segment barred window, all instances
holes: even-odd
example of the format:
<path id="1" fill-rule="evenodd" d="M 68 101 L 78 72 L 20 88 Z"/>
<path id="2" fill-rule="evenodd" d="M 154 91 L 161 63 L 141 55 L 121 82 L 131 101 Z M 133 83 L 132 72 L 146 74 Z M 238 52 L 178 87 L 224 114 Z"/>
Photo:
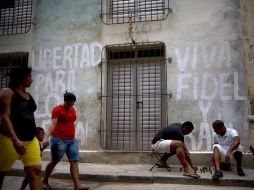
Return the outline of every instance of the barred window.
<path id="1" fill-rule="evenodd" d="M 1 53 L 0 56 L 0 89 L 1 89 L 8 86 L 8 79 L 7 75 L 10 71 L 12 69 L 16 67 L 24 66 L 28 66 L 28 57 L 29 53 L 21 52 L 17 53 Z"/>
<path id="2" fill-rule="evenodd" d="M 104 11 L 107 13 L 102 13 L 101 15 L 102 21 L 106 24 L 118 24 L 130 22 L 129 21 L 130 16 L 133 22 L 155 21 L 166 19 L 170 10 L 168 0 L 102 0 L 102 12 Z"/>
<path id="3" fill-rule="evenodd" d="M 0 0 L 0 36 L 4 35 L 19 34 L 26 33 L 30 30 L 31 26 L 32 12 L 32 0 Z"/>

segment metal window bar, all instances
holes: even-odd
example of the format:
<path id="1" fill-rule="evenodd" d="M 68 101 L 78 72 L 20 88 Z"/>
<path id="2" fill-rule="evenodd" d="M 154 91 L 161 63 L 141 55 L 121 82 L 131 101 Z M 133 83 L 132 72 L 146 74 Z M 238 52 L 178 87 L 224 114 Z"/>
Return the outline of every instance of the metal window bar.
<path id="1" fill-rule="evenodd" d="M 1 89 L 8 86 L 9 79 L 7 76 L 11 69 L 16 68 L 14 67 L 28 66 L 28 57 L 29 53 L 21 52 L 19 53 L 1 53 L 0 56 L 0 89 Z"/>
<path id="2" fill-rule="evenodd" d="M 156 131 L 158 130 L 158 126 L 161 126 L 161 102 L 157 101 L 161 99 L 161 87 L 162 87 L 160 79 L 160 74 L 161 76 L 160 70 L 158 64 L 159 61 L 151 61 L 150 64 L 147 60 L 146 62 L 148 63 L 143 63 L 141 67 L 140 77 L 141 83 L 140 92 L 139 90 L 138 94 L 141 94 L 142 106 L 141 115 L 142 113 L 141 120 L 141 127 L 142 127 L 141 131 L 144 131 L 141 133 L 142 137 L 141 138 L 143 143 L 141 145 L 143 150 L 144 149 L 149 149 L 150 145 L 150 141 L 153 137 L 155 133 L 151 133 L 152 128 Z M 149 111 L 146 113 L 145 109 Z M 148 68 L 147 65 L 151 65 Z M 158 122 L 159 120 L 159 123 L 155 123 Z M 155 112 L 152 111 L 155 110 Z"/>
<path id="3" fill-rule="evenodd" d="M 101 0 L 101 19 L 104 24 L 117 24 L 128 23 L 129 21 L 129 17 L 132 17 L 132 22 L 139 22 L 156 21 L 165 20 L 171 11 L 169 7 L 169 0 Z"/>
<path id="4" fill-rule="evenodd" d="M 114 84 L 112 88 L 112 97 L 113 101 L 112 103 L 113 105 L 111 110 L 112 114 L 112 118 L 111 124 L 112 128 L 111 132 L 113 136 L 112 135 L 112 139 L 111 144 L 112 144 L 116 145 L 115 149 L 123 149 L 127 147 L 128 149 L 130 146 L 130 136 L 125 136 L 125 130 L 131 131 L 130 127 L 132 122 L 131 120 L 132 116 L 131 117 L 132 114 L 130 110 L 132 102 L 127 98 L 129 97 L 131 93 L 129 90 L 131 87 L 132 83 L 125 79 L 130 76 L 130 70 L 131 65 L 127 63 L 123 63 L 117 62 L 115 64 L 114 62 L 115 68 L 113 72 L 114 72 L 112 79 L 112 84 L 114 80 L 119 81 L 119 83 Z M 114 141 L 115 141 L 120 143 L 114 143 Z"/>
<path id="5" fill-rule="evenodd" d="M 100 131 L 101 137 L 100 141 L 103 148 L 109 150 L 134 151 L 143 151 L 150 150 L 150 144 L 153 137 L 158 130 L 167 123 L 167 118 L 166 108 L 162 109 L 166 104 L 163 105 L 163 101 L 167 95 L 163 85 L 167 82 L 164 81 L 166 76 L 165 67 L 165 57 L 164 59 L 165 49 L 164 44 L 159 42 L 160 43 L 144 43 L 136 44 L 136 49 L 133 48 L 133 44 L 121 44 L 109 46 L 106 46 L 106 57 L 107 61 L 102 61 L 101 80 L 102 86 L 101 93 L 101 124 Z M 110 81 L 111 87 L 107 85 Z M 163 73 L 164 77 L 160 78 Z"/>
<path id="6" fill-rule="evenodd" d="M 6 35 L 21 34 L 26 33 L 30 30 L 31 26 L 32 14 L 32 0 L 1 0 L 0 3 L 0 36 Z"/>

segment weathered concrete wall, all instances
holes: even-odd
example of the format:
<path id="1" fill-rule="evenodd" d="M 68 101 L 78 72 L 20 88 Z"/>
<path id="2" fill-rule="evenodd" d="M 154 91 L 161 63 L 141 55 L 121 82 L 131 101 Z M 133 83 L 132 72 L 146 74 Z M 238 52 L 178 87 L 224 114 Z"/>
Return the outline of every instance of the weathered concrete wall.
<path id="1" fill-rule="evenodd" d="M 140 24 L 136 24 L 137 29 L 137 39 L 143 41 L 161 41 L 165 43 L 167 48 L 167 57 L 172 57 L 173 61 L 168 67 L 167 71 L 168 79 L 168 93 L 172 94 L 172 98 L 168 101 L 169 115 L 169 122 L 180 121 L 187 119 L 194 121 L 197 128 L 191 136 L 190 143 L 192 150 L 209 150 L 211 145 L 211 122 L 216 119 L 221 118 L 229 125 L 238 129 L 242 138 L 245 139 L 247 130 L 247 121 L 246 96 L 247 90 L 246 85 L 244 65 L 243 44 L 241 38 L 240 7 L 238 1 L 187 1 L 171 1 L 173 13 L 169 18 L 162 22 Z M 115 29 L 113 35 L 117 36 Z M 146 34 L 148 35 L 142 37 L 141 34 Z"/>
<path id="2" fill-rule="evenodd" d="M 254 16 L 254 1 L 248 0 L 241 0 L 241 10 L 243 35 L 245 51 L 246 74 L 247 78 L 248 92 L 248 100 L 249 120 L 249 134 L 248 139 L 250 144 L 254 145 L 254 93 L 254 26 L 253 22 Z"/>
<path id="3" fill-rule="evenodd" d="M 133 34 L 136 42 L 147 42 L 162 41 L 166 47 L 166 58 L 171 58 L 172 62 L 167 63 L 167 93 L 172 95 L 168 97 L 168 123 L 186 120 L 191 120 L 195 125 L 195 131 L 186 139 L 189 148 L 194 151 L 207 151 L 211 149 L 212 139 L 211 123 L 217 119 L 222 119 L 229 127 L 233 127 L 238 130 L 244 145 L 248 145 L 250 136 L 247 118 L 249 105 L 247 81 L 250 90 L 253 85 L 253 60 L 248 63 L 246 51 L 252 52 L 248 46 L 253 43 L 253 4 L 251 0 L 246 1 L 234 0 L 169 0 L 173 12 L 163 21 L 154 22 L 134 23 L 134 30 Z M 53 107 L 63 101 L 62 97 L 65 90 L 70 90 L 78 96 L 76 106 L 78 113 L 76 133 L 82 150 L 101 150 L 100 141 L 100 100 L 101 54 L 103 46 L 114 44 L 122 44 L 131 42 L 128 36 L 128 24 L 104 25 L 100 19 L 100 0 L 85 1 L 81 0 L 72 1 L 66 0 L 34 0 L 34 9 L 33 28 L 29 33 L 24 35 L 7 36 L 0 37 L 0 52 L 30 51 L 30 57 L 29 63 L 33 68 L 34 83 L 31 91 L 39 105 L 36 115 L 37 125 L 47 128 L 50 122 L 50 112 Z M 242 24 L 248 34 L 249 41 L 243 40 Z M 248 72 L 246 79 L 246 69 Z"/>
<path id="4" fill-rule="evenodd" d="M 168 26 L 167 44 L 166 44 L 168 55 L 173 57 L 173 61 L 168 67 L 168 91 L 173 95 L 169 102 L 169 121 L 190 119 L 194 121 L 196 128 L 195 132 L 190 135 L 190 148 L 193 150 L 211 150 L 212 136 L 211 123 L 217 119 L 222 119 L 230 127 L 236 128 L 242 138 L 244 144 L 248 131 L 246 101 L 246 95 L 247 91 L 244 66 L 243 42 L 241 38 L 240 8 L 239 1 L 226 1 L 192 1 L 187 3 L 184 1 L 176 1 L 173 10 L 174 13 Z M 172 114 L 177 110 L 178 114 Z M 174 28 L 173 32 L 171 28 Z"/>
<path id="5" fill-rule="evenodd" d="M 16 35 L 14 35 L 0 36 L 0 53 L 20 52 L 28 52 L 31 50 L 32 44 L 32 36 L 33 26 L 32 24 L 30 31 L 29 29 L 28 33 Z"/>
<path id="6" fill-rule="evenodd" d="M 53 107 L 58 104 L 63 102 L 63 93 L 66 90 L 76 93 L 77 99 L 75 106 L 78 112 L 78 116 L 76 124 L 76 135 L 79 140 L 82 149 L 100 149 L 98 128 L 99 124 L 100 102 L 97 95 L 100 91 L 100 68 L 99 64 L 101 60 L 100 56 L 103 47 L 101 40 L 102 23 L 100 21 L 100 1 L 88 1 L 78 0 L 74 2 L 67 0 L 57 0 L 55 1 L 47 0 L 35 1 L 35 14 L 34 21 L 35 25 L 33 35 L 33 45 L 31 53 L 31 64 L 34 70 L 34 86 L 33 93 L 38 104 L 38 109 L 36 115 L 37 123 L 45 128 L 49 127 L 50 121 L 50 114 Z"/>
<path id="7" fill-rule="evenodd" d="M 161 41 L 166 44 L 167 53 L 166 58 L 172 58 L 172 62 L 167 64 L 167 90 L 169 95 L 168 104 L 168 123 L 178 121 L 189 120 L 193 121 L 196 127 L 195 132 L 187 138 L 188 145 L 191 150 L 211 150 L 212 136 L 211 123 L 217 119 L 222 119 L 229 127 L 233 127 L 237 129 L 242 139 L 242 143 L 246 145 L 248 134 L 247 109 L 247 90 L 245 72 L 244 42 L 242 39 L 242 30 L 240 8 L 240 2 L 236 0 L 217 0 L 213 1 L 207 0 L 201 1 L 195 0 L 191 1 L 171 0 L 170 3 L 173 13 L 166 19 L 160 22 L 134 23 L 134 37 L 137 42 L 146 42 Z M 128 35 L 128 25 L 104 26 L 103 44 L 109 44 L 129 42 Z"/>

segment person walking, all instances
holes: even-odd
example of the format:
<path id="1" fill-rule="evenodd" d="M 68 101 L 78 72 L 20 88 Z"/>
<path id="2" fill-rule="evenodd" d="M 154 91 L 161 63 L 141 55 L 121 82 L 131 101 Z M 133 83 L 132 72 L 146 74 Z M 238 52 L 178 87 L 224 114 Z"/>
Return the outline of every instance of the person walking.
<path id="1" fill-rule="evenodd" d="M 67 92 L 64 95 L 64 103 L 57 106 L 53 108 L 52 113 L 51 120 L 51 124 L 47 131 L 47 132 L 43 141 L 43 144 L 49 142 L 49 136 L 50 138 L 51 161 L 47 164 L 43 181 L 43 190 L 50 190 L 53 188 L 49 185 L 48 180 L 50 175 L 57 164 L 62 158 L 66 154 L 68 158 L 70 165 L 70 171 L 74 184 L 74 190 L 88 190 L 90 187 L 81 187 L 79 177 L 79 167 L 78 169 L 79 152 L 78 143 L 75 137 L 75 129 L 74 122 L 76 119 L 76 111 L 73 105 L 76 101 L 76 97 L 73 93 Z"/>
<path id="2" fill-rule="evenodd" d="M 5 156 L 0 156 L 0 190 L 2 187 L 3 181 L 7 171 L 11 170 L 12 166 L 18 157 L 22 161 L 26 175 L 29 176 L 29 185 L 31 190 L 42 190 L 41 173 L 41 159 L 40 154 L 39 143 L 36 137 L 35 138 L 36 128 L 34 113 L 37 108 L 37 106 L 32 96 L 27 92 L 27 88 L 29 88 L 33 81 L 31 73 L 32 69 L 28 67 L 19 67 L 11 70 L 9 74 L 9 84 L 7 88 L 3 88 L 0 92 L 0 153 Z"/>

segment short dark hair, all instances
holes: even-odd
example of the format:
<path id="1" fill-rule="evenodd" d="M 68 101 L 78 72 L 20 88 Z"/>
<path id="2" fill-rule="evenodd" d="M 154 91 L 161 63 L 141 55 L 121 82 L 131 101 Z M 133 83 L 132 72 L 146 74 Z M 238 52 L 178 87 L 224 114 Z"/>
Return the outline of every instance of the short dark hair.
<path id="1" fill-rule="evenodd" d="M 64 95 L 64 101 L 68 101 L 68 100 L 76 102 L 74 101 L 76 101 L 76 97 L 73 93 L 69 92 L 66 91 Z"/>
<path id="2" fill-rule="evenodd" d="M 37 134 L 41 132 L 45 132 L 43 128 L 41 127 L 36 127 L 36 134 Z"/>
<path id="3" fill-rule="evenodd" d="M 15 67 L 17 68 L 13 68 L 8 75 L 10 78 L 8 86 L 11 88 L 15 88 L 16 87 L 25 79 L 31 74 L 32 70 L 32 68 L 28 67 Z"/>
<path id="4" fill-rule="evenodd" d="M 188 128 L 188 129 L 192 129 L 193 131 L 194 127 L 195 126 L 191 123 L 193 122 L 188 121 L 186 121 L 182 123 L 182 126 Z"/>
<path id="5" fill-rule="evenodd" d="M 215 120 L 212 124 L 213 128 L 214 126 L 219 127 L 224 127 L 225 126 L 223 121 L 219 120 Z"/>

